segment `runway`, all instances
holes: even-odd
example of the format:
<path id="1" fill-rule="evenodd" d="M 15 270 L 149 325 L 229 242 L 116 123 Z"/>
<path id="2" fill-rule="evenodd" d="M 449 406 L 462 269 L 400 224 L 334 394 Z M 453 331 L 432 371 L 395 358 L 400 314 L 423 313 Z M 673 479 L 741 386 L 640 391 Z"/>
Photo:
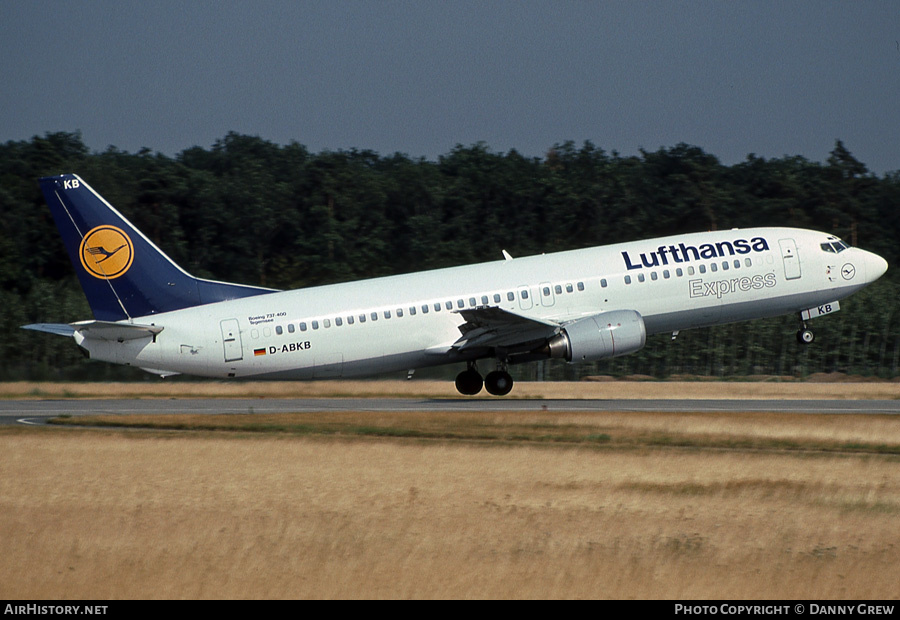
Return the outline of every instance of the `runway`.
<path id="1" fill-rule="evenodd" d="M 72 416 L 102 414 L 130 415 L 135 414 L 222 414 L 303 413 L 329 411 L 365 411 L 378 412 L 401 411 L 445 412 L 564 411 L 596 412 L 613 411 L 659 411 L 677 413 L 704 412 L 739 413 L 759 411 L 802 414 L 900 414 L 900 400 L 826 400 L 650 399 L 497 399 L 329 398 L 274 399 L 270 398 L 242 399 L 175 398 L 170 399 L 82 399 L 36 400 L 0 400 L 0 425 L 21 424 L 44 424 L 48 419 L 62 415 Z"/>

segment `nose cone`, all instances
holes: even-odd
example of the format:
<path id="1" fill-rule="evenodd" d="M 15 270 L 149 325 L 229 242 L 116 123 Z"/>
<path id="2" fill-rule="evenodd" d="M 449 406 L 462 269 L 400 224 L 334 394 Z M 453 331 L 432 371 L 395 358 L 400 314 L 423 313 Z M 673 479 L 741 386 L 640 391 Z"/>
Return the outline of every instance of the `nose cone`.
<path id="1" fill-rule="evenodd" d="M 886 273 L 888 266 L 887 261 L 879 255 L 873 253 L 867 252 L 866 259 L 866 278 L 868 282 L 873 282 Z"/>

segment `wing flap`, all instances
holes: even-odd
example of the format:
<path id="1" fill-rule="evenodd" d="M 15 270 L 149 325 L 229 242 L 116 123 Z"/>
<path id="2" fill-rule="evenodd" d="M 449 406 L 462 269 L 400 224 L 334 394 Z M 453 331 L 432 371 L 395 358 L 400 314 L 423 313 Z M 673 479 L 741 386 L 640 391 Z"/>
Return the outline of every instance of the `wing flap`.
<path id="1" fill-rule="evenodd" d="M 461 351 L 475 347 L 489 347 L 512 348 L 546 340 L 557 334 L 560 329 L 560 324 L 556 322 L 524 316 L 511 311 L 496 307 L 483 306 L 457 311 L 467 321 L 458 327 L 462 335 L 451 347 Z"/>

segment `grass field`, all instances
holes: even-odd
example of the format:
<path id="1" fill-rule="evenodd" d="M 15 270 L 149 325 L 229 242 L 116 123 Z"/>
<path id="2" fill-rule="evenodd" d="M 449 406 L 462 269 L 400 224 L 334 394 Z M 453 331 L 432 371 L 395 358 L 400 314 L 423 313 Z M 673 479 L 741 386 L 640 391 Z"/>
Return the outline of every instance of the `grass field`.
<path id="1" fill-rule="evenodd" d="M 485 597 L 895 599 L 900 535 L 900 420 L 882 415 L 694 414 L 593 412 L 463 413 L 344 413 L 265 416 L 118 416 L 144 428 L 97 430 L 11 427 L 0 432 L 0 598 L 392 598 Z"/>
<path id="2" fill-rule="evenodd" d="M 165 381 L 130 383 L 90 383 L 14 382 L 0 383 L 0 398 L 20 399 L 31 398 L 251 398 L 352 397 L 395 397 L 460 398 L 451 381 L 420 380 L 404 381 L 344 381 L 273 382 L 179 382 Z M 827 380 L 826 376 L 820 381 L 810 382 L 788 381 L 631 381 L 517 382 L 511 394 L 504 398 L 603 399 L 607 398 L 674 399 L 716 399 L 725 398 L 748 399 L 895 399 L 900 398 L 900 382 Z M 492 398 L 483 391 L 478 397 Z"/>

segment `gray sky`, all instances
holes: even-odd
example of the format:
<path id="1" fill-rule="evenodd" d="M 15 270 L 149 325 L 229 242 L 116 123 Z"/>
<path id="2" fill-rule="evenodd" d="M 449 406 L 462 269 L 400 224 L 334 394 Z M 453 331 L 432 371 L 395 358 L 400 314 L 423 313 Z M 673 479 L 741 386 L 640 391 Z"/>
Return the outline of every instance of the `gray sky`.
<path id="1" fill-rule="evenodd" d="M 79 131 L 92 151 L 111 145 L 132 152 L 144 147 L 170 155 L 195 145 L 207 148 L 231 130 L 284 144 L 295 140 L 314 151 L 357 148 L 433 159 L 459 145 L 483 141 L 493 150 L 542 157 L 555 142 L 591 140 L 598 147 L 628 155 L 684 142 L 696 145 L 731 165 L 754 153 L 767 158 L 793 154 L 824 162 L 837 138 L 875 173 L 900 170 L 900 5 L 895 0 L 848 2 L 816 1 L 616 1 L 344 1 L 89 1 L 0 0 L 0 142 L 28 139 L 49 131 Z"/>

